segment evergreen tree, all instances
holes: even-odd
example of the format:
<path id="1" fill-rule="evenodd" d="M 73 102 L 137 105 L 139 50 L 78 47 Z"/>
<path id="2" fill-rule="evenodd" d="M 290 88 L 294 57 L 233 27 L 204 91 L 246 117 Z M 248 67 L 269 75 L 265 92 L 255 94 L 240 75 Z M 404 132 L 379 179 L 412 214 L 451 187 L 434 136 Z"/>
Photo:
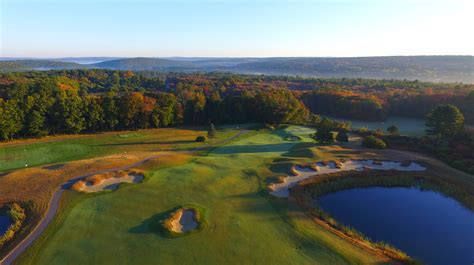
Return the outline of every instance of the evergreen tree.
<path id="1" fill-rule="evenodd" d="M 438 105 L 427 115 L 427 119 L 426 124 L 427 129 L 426 131 L 428 135 L 433 135 L 438 136 L 442 138 L 447 138 L 455 136 L 463 131 L 464 127 L 464 116 L 456 106 L 452 105 Z"/>

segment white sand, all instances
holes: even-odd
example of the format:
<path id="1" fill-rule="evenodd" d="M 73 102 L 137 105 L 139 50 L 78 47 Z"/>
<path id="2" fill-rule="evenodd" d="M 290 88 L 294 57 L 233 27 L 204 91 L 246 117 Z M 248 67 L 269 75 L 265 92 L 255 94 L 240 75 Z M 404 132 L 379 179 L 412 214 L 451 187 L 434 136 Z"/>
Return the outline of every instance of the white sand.
<path id="1" fill-rule="evenodd" d="M 171 230 L 178 233 L 183 233 L 196 229 L 198 225 L 194 218 L 194 211 L 187 209 L 184 210 L 179 212 L 177 218 L 172 221 L 172 226 Z"/>
<path id="2" fill-rule="evenodd" d="M 383 170 L 412 171 L 424 171 L 426 168 L 416 163 L 412 162 L 407 166 L 403 166 L 401 162 L 386 161 L 382 161 L 380 165 L 374 164 L 374 160 L 349 160 L 349 161 L 342 163 L 342 168 L 336 168 L 335 162 L 331 162 L 326 166 L 321 163 L 316 163 L 319 171 L 315 171 L 309 168 L 294 167 L 299 174 L 298 176 L 285 177 L 284 182 L 271 184 L 271 190 L 273 190 L 270 194 L 277 197 L 289 197 L 289 188 L 290 188 L 300 181 L 314 176 L 351 170 L 362 171 L 364 168 L 376 170 Z"/>
<path id="3" fill-rule="evenodd" d="M 117 189 L 120 183 L 138 183 L 142 181 L 143 180 L 143 176 L 138 174 L 130 174 L 123 177 L 117 178 L 114 177 L 102 180 L 100 183 L 96 185 L 92 185 L 88 182 L 87 181 L 86 185 L 81 188 L 81 191 L 89 193 L 98 192 L 106 190 L 113 190 Z"/>

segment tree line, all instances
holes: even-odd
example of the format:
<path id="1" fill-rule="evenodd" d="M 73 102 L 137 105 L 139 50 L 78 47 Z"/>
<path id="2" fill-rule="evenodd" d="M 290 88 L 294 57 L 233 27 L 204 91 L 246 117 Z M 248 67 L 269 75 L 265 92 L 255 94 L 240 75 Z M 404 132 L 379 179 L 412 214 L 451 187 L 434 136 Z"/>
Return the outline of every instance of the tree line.
<path id="1" fill-rule="evenodd" d="M 110 89 L 106 92 L 100 92 L 92 93 L 83 87 L 82 83 L 64 76 L 39 77 L 32 82 L 14 83 L 3 87 L 0 102 L 0 140 L 31 137 L 40 137 L 46 135 L 65 134 L 119 130 L 131 130 L 182 125 L 206 125 L 212 122 L 217 123 L 239 123 L 256 122 L 277 124 L 282 123 L 306 123 L 310 121 L 311 117 L 310 113 L 301 101 L 294 96 L 292 92 L 283 89 L 253 90 L 227 93 L 218 89 L 205 90 L 192 86 L 180 86 L 172 91 L 131 91 L 127 89 Z"/>
<path id="2" fill-rule="evenodd" d="M 0 74 L 0 140 L 28 137 L 36 137 L 51 134 L 91 132 L 151 128 L 181 125 L 206 125 L 210 123 L 238 123 L 253 122 L 276 123 L 314 123 L 316 113 L 363 120 L 383 120 L 391 115 L 423 118 L 437 104 L 452 104 L 459 108 L 468 124 L 474 124 L 474 85 L 462 84 L 439 84 L 414 81 L 356 79 L 322 79 L 285 76 L 264 76 L 221 73 L 171 73 L 100 70 L 66 70 L 62 71 L 40 71 Z"/>

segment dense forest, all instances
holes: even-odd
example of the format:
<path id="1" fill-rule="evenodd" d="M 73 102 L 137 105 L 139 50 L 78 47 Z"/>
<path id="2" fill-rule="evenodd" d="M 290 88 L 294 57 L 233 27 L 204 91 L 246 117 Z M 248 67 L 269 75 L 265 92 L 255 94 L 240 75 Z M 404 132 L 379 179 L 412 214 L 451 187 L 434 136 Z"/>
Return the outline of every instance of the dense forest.
<path id="1" fill-rule="evenodd" d="M 35 137 L 54 134 L 153 128 L 180 125 L 202 125 L 210 123 L 241 123 L 248 122 L 283 123 L 307 123 L 311 117 L 309 111 L 289 90 L 279 89 L 257 90 L 238 90 L 224 87 L 202 87 L 171 77 L 165 80 L 159 77 L 146 77 L 128 72 L 93 70 L 89 71 L 76 70 L 60 72 L 33 72 L 21 74 L 3 74 L 0 79 L 0 140 L 28 137 Z"/>
<path id="2" fill-rule="evenodd" d="M 56 134 L 151 128 L 181 125 L 205 125 L 209 123 L 240 123 L 253 122 L 310 124 L 319 118 L 313 114 L 321 114 L 368 120 L 382 120 L 391 115 L 398 115 L 422 118 L 438 104 L 452 104 L 461 109 L 467 123 L 474 124 L 474 85 L 431 83 L 407 81 L 354 79 L 325 79 L 225 74 L 220 73 L 198 74 L 117 71 L 109 70 L 64 70 L 60 71 L 41 71 L 0 74 L 0 140 Z"/>

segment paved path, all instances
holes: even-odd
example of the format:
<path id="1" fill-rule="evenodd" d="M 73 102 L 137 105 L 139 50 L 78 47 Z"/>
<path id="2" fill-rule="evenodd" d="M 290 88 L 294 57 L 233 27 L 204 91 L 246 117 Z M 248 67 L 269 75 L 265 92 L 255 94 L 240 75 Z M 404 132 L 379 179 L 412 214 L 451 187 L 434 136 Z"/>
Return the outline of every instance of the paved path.
<path id="1" fill-rule="evenodd" d="M 155 155 L 129 165 L 94 172 L 79 176 L 69 180 L 55 191 L 49 204 L 47 211 L 45 215 L 30 234 L 25 238 L 3 258 L 0 262 L 1 265 L 9 265 L 22 253 L 42 234 L 54 217 L 59 207 L 60 198 L 64 191 L 70 187 L 74 183 L 79 180 L 87 177 L 93 175 L 129 169 L 144 164 L 150 160 L 179 153 L 193 153 L 213 146 L 210 145 L 206 145 L 187 151 L 181 151 Z M 248 132 L 248 130 L 240 130 L 237 134 L 221 141 L 215 144 L 217 145 L 221 145 L 233 140 Z"/>

